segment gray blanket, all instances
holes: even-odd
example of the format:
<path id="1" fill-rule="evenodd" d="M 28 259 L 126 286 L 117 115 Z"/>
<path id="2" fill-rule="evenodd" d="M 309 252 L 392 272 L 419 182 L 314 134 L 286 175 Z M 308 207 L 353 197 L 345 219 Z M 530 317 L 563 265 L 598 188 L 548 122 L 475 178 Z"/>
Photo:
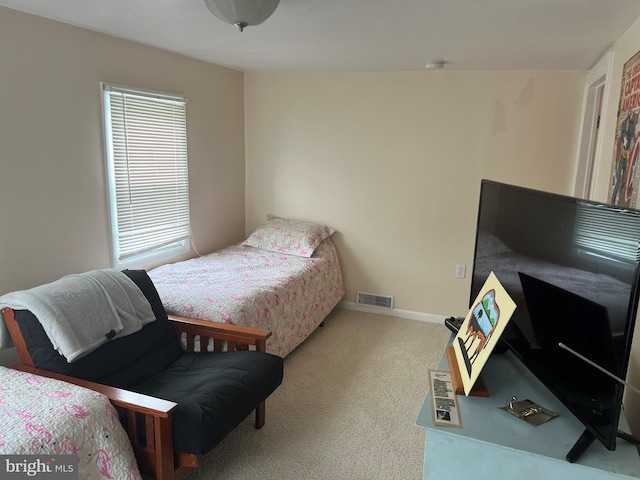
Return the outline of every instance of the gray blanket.
<path id="1" fill-rule="evenodd" d="M 0 308 L 10 307 L 16 310 L 22 309 L 31 311 L 39 320 L 56 350 L 71 362 L 85 355 L 111 339 L 121 337 L 138 331 L 147 323 L 156 319 L 147 299 L 133 281 L 123 273 L 114 269 L 104 269 L 66 276 L 54 282 L 29 289 L 6 294 L 0 297 Z M 6 348 L 13 345 L 4 321 L 0 325 L 0 348 Z"/>

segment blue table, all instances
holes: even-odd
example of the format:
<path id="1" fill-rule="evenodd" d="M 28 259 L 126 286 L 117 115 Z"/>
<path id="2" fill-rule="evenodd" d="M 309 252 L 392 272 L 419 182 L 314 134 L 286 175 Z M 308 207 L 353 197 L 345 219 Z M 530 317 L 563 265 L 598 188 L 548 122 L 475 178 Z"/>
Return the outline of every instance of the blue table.
<path id="1" fill-rule="evenodd" d="M 564 459 L 585 428 L 567 409 L 562 403 L 509 352 L 502 354 L 493 354 L 481 372 L 491 398 L 457 396 L 463 428 L 437 426 L 433 423 L 431 397 L 427 394 L 415 424 L 426 429 L 423 480 L 459 479 L 488 480 L 509 479 L 588 480 L 640 478 L 640 459 L 636 447 L 618 438 L 616 451 L 609 451 L 596 440 L 574 464 Z M 559 416 L 537 427 L 531 425 L 501 410 L 513 395 L 522 400 L 529 399 L 548 409 L 558 412 Z M 447 357 L 443 355 L 439 370 L 448 370 Z M 622 417 L 619 429 L 629 432 L 626 420 Z"/>

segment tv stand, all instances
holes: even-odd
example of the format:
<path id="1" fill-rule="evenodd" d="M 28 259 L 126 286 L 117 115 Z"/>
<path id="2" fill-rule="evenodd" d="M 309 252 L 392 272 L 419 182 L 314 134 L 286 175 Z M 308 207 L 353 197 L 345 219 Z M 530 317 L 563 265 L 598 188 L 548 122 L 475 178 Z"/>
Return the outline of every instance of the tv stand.
<path id="1" fill-rule="evenodd" d="M 567 454 L 567 460 L 573 463 L 577 460 L 594 441 L 596 438 L 587 428 L 585 430 L 571 450 Z M 633 445 L 640 445 L 640 438 L 634 436 L 629 433 L 618 430 L 617 437 L 628 442 Z"/>
<path id="2" fill-rule="evenodd" d="M 578 459 L 588 448 L 597 438 L 587 429 L 586 428 L 575 444 L 566 456 L 566 459 L 571 463 L 575 463 Z"/>
<path id="3" fill-rule="evenodd" d="M 622 439 L 634 445 L 640 445 L 640 438 L 637 437 L 625 432 L 618 430 L 617 435 L 617 437 Z"/>
<path id="4" fill-rule="evenodd" d="M 585 430 L 573 447 L 566 456 L 567 460 L 572 463 L 576 462 L 578 459 L 596 439 L 594 435 L 587 429 Z M 640 445 L 640 438 L 634 436 L 628 433 L 618 430 L 617 437 L 626 441 L 634 445 Z"/>
<path id="5" fill-rule="evenodd" d="M 472 478 L 476 480 L 494 480 L 498 478 L 543 478 L 547 480 L 565 480 L 572 477 L 588 480 L 640 479 L 640 459 L 635 444 L 618 440 L 615 451 L 609 451 L 599 442 L 590 442 L 584 426 L 567 409 L 511 352 L 499 355 L 491 355 L 482 373 L 490 398 L 457 396 L 463 428 L 434 426 L 431 398 L 427 395 L 415 423 L 425 429 L 425 447 L 423 480 L 438 480 L 444 478 Z M 560 414 L 555 418 L 535 427 L 501 410 L 513 395 L 521 400 L 528 399 Z M 630 434 L 623 413 L 620 422 L 621 438 L 633 438 Z M 583 451 L 574 457 L 574 462 L 567 461 L 567 450 Z M 444 354 L 438 370 L 449 370 L 446 356 Z M 578 438 L 576 446 L 572 449 L 573 442 Z"/>

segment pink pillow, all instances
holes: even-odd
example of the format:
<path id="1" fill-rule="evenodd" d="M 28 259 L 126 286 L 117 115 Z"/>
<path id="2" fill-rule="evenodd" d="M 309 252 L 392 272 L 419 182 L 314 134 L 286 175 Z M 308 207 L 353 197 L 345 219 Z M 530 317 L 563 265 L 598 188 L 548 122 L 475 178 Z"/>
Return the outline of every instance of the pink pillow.
<path id="1" fill-rule="evenodd" d="M 268 222 L 258 228 L 241 244 L 275 252 L 309 258 L 322 241 L 335 233 L 335 229 L 326 226 L 305 221 L 294 220 L 267 215 Z"/>

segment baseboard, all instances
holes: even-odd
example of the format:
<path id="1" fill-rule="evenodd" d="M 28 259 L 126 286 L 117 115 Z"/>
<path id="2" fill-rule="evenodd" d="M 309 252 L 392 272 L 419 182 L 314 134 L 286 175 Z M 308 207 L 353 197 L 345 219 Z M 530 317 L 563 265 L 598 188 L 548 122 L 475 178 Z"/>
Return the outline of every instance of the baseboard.
<path id="1" fill-rule="evenodd" d="M 358 305 L 354 302 L 340 301 L 337 306 L 345 309 L 359 311 L 376 314 L 396 317 L 433 323 L 445 324 L 444 323 L 445 316 L 430 314 L 419 312 L 397 309 L 390 310 L 373 307 L 369 307 Z"/>

